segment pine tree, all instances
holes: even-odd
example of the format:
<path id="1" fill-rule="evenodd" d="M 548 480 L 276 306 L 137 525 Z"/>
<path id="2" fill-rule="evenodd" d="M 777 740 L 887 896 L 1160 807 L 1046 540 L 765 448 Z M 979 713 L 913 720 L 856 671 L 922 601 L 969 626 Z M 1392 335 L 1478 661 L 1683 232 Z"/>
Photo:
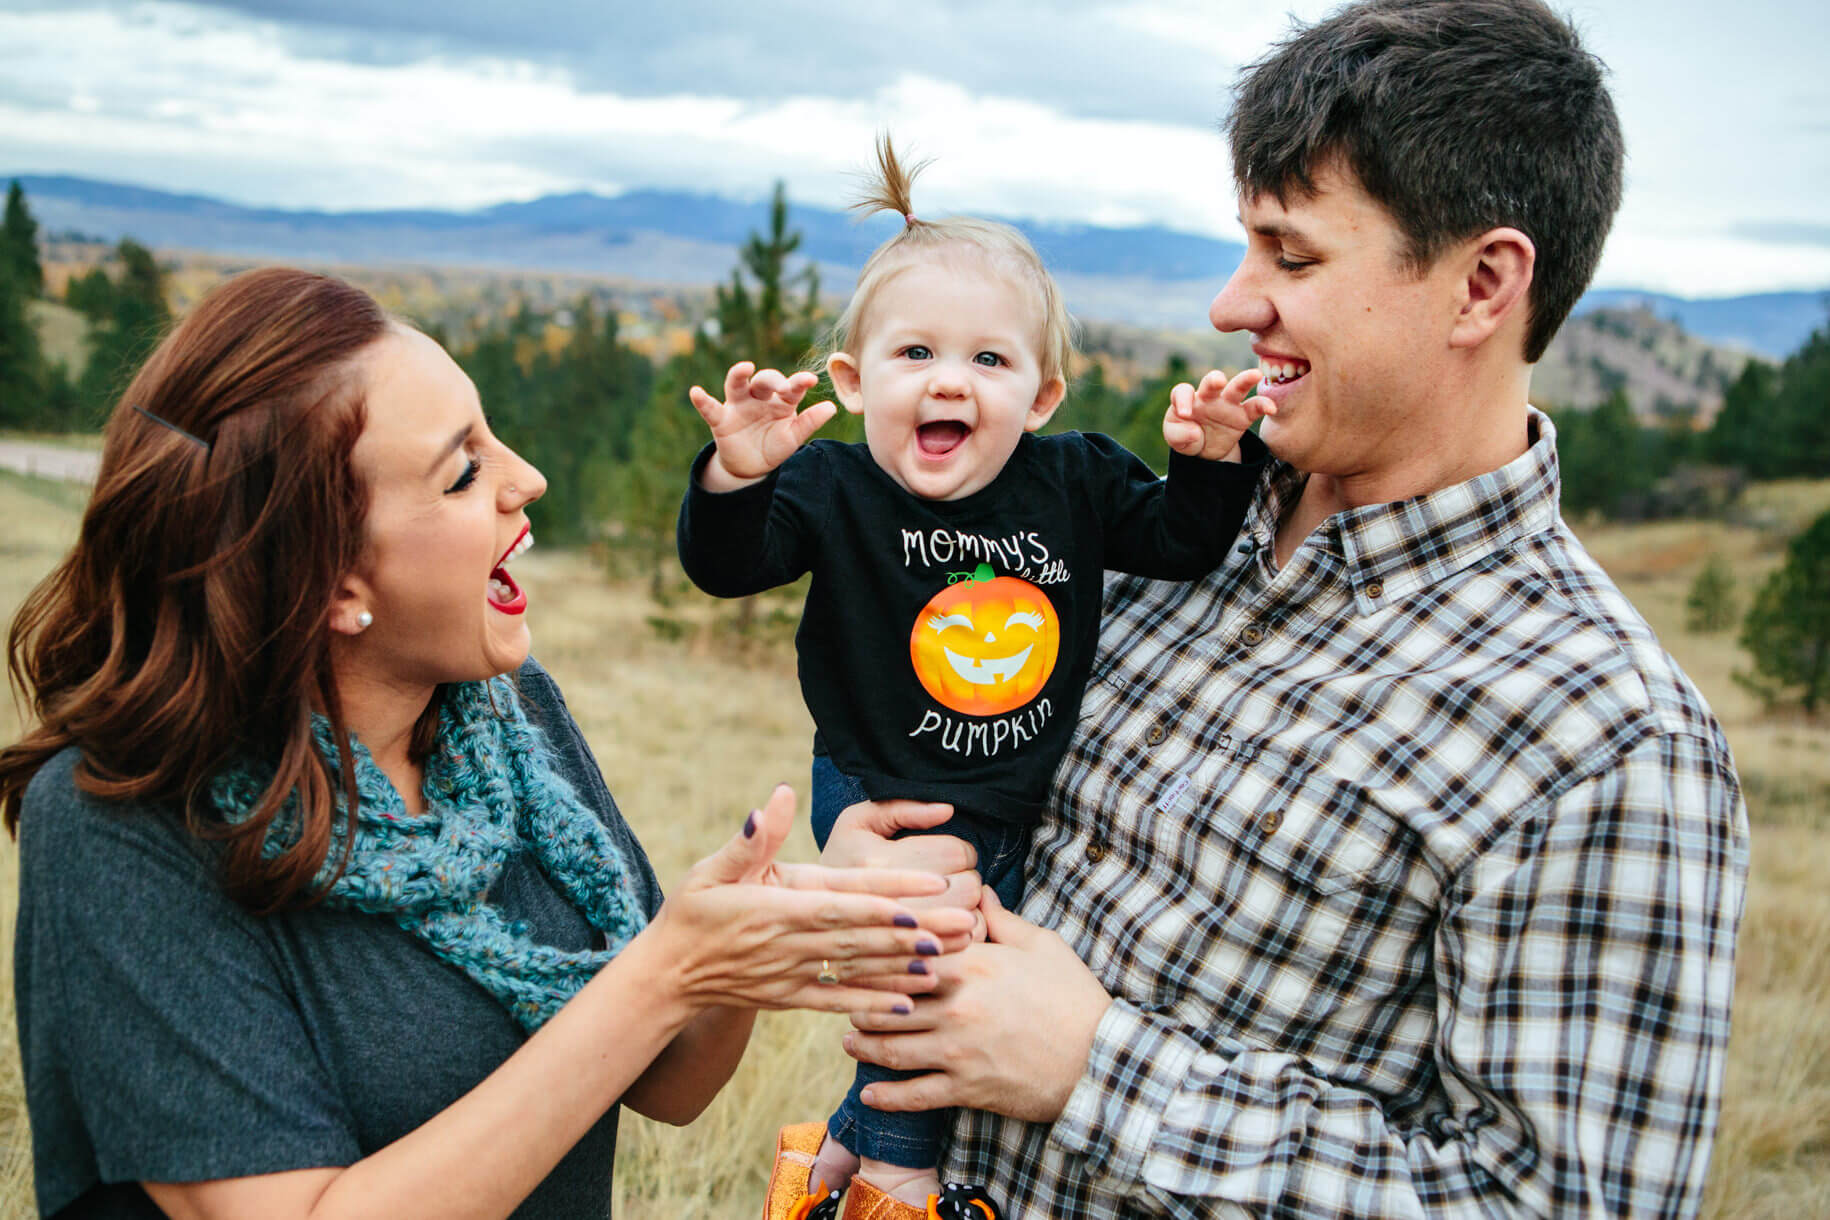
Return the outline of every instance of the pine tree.
<path id="1" fill-rule="evenodd" d="M 1693 582 L 1686 600 L 1686 621 L 1689 630 L 1696 633 L 1714 633 L 1724 630 L 1733 624 L 1735 614 L 1733 578 L 1727 562 L 1718 554 L 1712 554 Z"/>
<path id="2" fill-rule="evenodd" d="M 611 498 L 628 547 L 646 564 L 657 600 L 665 600 L 668 563 L 674 552 L 674 527 L 691 459 L 710 437 L 686 393 L 694 383 L 720 393 L 727 367 L 742 360 L 790 373 L 801 366 L 813 348 L 820 318 L 818 274 L 812 266 L 790 270 L 790 258 L 801 245 L 801 233 L 790 229 L 785 188 L 778 181 L 772 197 L 767 231 L 750 233 L 728 284 L 717 286 L 713 319 L 695 338 L 693 351 L 669 361 L 655 380 L 653 394 L 629 433 L 629 459 L 618 468 Z M 754 617 L 754 599 L 741 599 L 737 615 L 738 630 L 746 629 Z M 844 430 L 828 425 L 825 435 L 844 436 Z"/>
<path id="3" fill-rule="evenodd" d="M 1795 692 L 1808 715 L 1814 714 L 1819 701 L 1830 695 L 1830 515 L 1827 511 L 1788 545 L 1786 561 L 1761 588 L 1744 622 L 1740 642 L 1755 662 L 1753 674 L 1736 673 L 1735 679 L 1770 703 Z"/>
<path id="4" fill-rule="evenodd" d="M 30 427 L 39 422 L 44 412 L 44 396 L 47 386 L 46 371 L 37 334 L 26 313 L 27 296 L 17 281 L 15 268 L 9 263 L 0 263 L 0 427 Z"/>
<path id="5" fill-rule="evenodd" d="M 172 321 L 166 298 L 163 273 L 151 251 L 130 238 L 123 238 L 113 255 L 122 268 L 92 334 L 91 352 L 78 390 L 89 411 L 99 415 L 107 413 Z"/>
<path id="6" fill-rule="evenodd" d="M 8 189 L 3 219 L 0 223 L 0 260 L 5 260 L 12 272 L 15 291 L 29 299 L 35 299 L 44 293 L 44 275 L 37 243 L 38 226 L 29 209 L 20 183 L 15 178 Z"/>
<path id="7" fill-rule="evenodd" d="M 1777 378 L 1777 370 L 1763 360 L 1749 359 L 1738 376 L 1725 391 L 1723 405 L 1715 417 L 1705 439 L 1706 450 L 1713 461 L 1742 469 L 1753 479 L 1771 478 L 1780 456 L 1771 449 L 1771 409 Z"/>

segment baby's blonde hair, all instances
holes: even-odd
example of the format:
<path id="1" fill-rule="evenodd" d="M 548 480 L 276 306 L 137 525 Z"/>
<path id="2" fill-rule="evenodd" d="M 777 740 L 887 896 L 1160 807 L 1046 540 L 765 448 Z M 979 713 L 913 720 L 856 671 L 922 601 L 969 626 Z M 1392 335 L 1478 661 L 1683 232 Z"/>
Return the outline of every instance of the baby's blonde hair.
<path id="1" fill-rule="evenodd" d="M 1073 346 L 1073 324 L 1056 284 L 1027 238 L 1007 224 L 970 217 L 950 217 L 932 221 L 915 216 L 911 195 L 912 183 L 929 161 L 907 166 L 898 159 L 888 133 L 880 134 L 876 144 L 876 171 L 867 181 L 865 195 L 850 207 L 866 215 L 889 209 L 905 218 L 905 227 L 875 250 L 864 266 L 847 307 L 831 329 L 824 357 L 838 351 L 848 351 L 860 334 L 872 302 L 884 283 L 912 260 L 962 248 L 978 252 L 1017 271 L 1038 293 L 1042 323 L 1038 359 L 1043 383 L 1060 376 L 1065 382 Z"/>

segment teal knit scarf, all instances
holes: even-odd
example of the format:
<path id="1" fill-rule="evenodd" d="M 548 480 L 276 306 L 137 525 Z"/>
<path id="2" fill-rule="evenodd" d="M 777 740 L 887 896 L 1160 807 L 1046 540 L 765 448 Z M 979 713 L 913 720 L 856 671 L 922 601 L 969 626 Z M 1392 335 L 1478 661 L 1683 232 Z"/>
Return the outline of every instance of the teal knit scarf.
<path id="1" fill-rule="evenodd" d="M 343 815 L 337 751 L 327 718 L 314 716 L 315 740 L 330 768 L 339 799 L 332 848 L 318 880 L 328 905 L 389 916 L 497 998 L 530 1034 L 591 979 L 646 922 L 621 853 L 597 817 L 552 767 L 544 737 L 526 717 L 512 684 L 502 678 L 445 687 L 436 745 L 425 765 L 426 812 L 412 815 L 362 743 L 351 736 L 359 801 L 347 869 L 330 881 L 348 833 Z M 531 850 L 544 873 L 608 940 L 605 950 L 566 952 L 533 942 L 525 923 L 509 920 L 486 899 L 509 858 L 519 850 Z M 246 819 L 268 782 L 255 767 L 241 766 L 221 774 L 211 788 L 215 804 L 231 822 Z M 295 795 L 274 819 L 264 847 L 272 857 L 297 840 L 298 815 Z"/>

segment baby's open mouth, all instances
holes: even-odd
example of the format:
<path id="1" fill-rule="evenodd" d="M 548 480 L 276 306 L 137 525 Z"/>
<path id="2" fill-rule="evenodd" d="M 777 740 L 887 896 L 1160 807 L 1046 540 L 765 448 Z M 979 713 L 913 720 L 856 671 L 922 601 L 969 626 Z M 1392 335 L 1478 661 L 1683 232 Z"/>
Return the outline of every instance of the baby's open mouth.
<path id="1" fill-rule="evenodd" d="M 917 429 L 917 440 L 919 449 L 925 456 L 944 457 L 962 444 L 971 431 L 963 422 L 955 420 L 944 420 L 920 424 Z"/>
<path id="2" fill-rule="evenodd" d="M 530 528 L 525 527 L 515 542 L 492 569 L 490 574 L 487 597 L 492 607 L 506 614 L 520 614 L 525 611 L 527 603 L 525 593 L 507 572 L 508 563 L 527 551 L 533 544 Z"/>

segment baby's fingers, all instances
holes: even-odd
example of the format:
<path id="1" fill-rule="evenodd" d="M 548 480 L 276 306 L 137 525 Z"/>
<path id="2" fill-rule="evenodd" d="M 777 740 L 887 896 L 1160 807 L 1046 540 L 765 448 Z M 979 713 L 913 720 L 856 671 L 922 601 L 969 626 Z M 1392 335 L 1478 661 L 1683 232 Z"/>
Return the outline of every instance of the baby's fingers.
<path id="1" fill-rule="evenodd" d="M 756 366 L 750 361 L 742 361 L 731 366 L 727 373 L 725 381 L 725 402 L 730 402 L 750 393 L 751 382 Z"/>
<path id="2" fill-rule="evenodd" d="M 818 384 L 818 375 L 808 371 L 800 371 L 786 378 L 778 392 L 783 401 L 792 406 L 798 405 L 808 391 Z"/>
<path id="3" fill-rule="evenodd" d="M 715 429 L 722 420 L 726 410 L 725 404 L 699 386 L 694 384 L 689 391 L 689 399 L 708 426 Z"/>

